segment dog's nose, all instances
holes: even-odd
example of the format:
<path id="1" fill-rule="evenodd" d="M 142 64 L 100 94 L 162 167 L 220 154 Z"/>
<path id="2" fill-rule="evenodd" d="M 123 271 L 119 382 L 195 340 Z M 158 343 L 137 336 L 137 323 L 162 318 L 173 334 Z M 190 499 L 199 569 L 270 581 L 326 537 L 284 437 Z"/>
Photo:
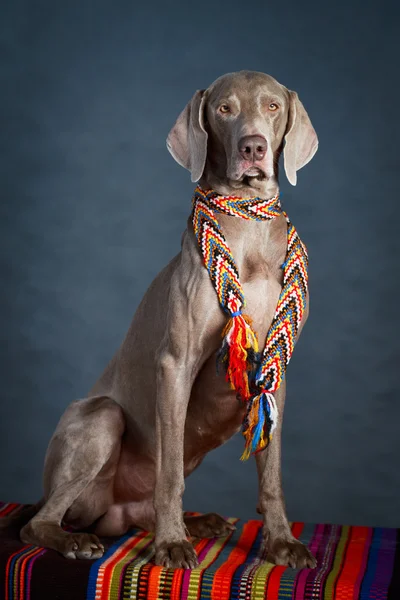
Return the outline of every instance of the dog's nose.
<path id="1" fill-rule="evenodd" d="M 267 143 L 264 137 L 257 135 L 249 135 L 251 136 L 246 136 L 240 139 L 238 147 L 240 155 L 246 160 L 253 161 L 251 162 L 263 160 L 267 150 Z"/>

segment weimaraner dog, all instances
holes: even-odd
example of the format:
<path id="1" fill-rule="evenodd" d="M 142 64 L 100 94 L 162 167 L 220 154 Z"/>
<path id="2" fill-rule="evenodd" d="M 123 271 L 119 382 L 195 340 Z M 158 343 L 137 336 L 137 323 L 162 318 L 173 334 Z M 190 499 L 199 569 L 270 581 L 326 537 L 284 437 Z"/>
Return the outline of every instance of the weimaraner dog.
<path id="1" fill-rule="evenodd" d="M 73 402 L 63 414 L 48 447 L 44 469 L 44 499 L 34 507 L 19 534 L 23 542 L 54 549 L 68 558 L 100 558 L 105 550 L 97 536 L 119 536 L 134 526 L 155 532 L 155 562 L 168 568 L 196 568 L 197 558 L 188 536 L 210 537 L 227 535 L 234 527 L 217 514 L 186 518 L 181 507 L 185 480 L 209 451 L 224 443 L 240 429 L 246 411 L 222 375 L 216 374 L 216 355 L 221 342 L 221 332 L 226 321 L 201 256 L 190 222 L 182 238 L 181 252 L 158 274 L 143 298 L 122 345 L 86 398 Z M 278 190 L 278 160 L 283 150 L 285 172 L 290 183 L 296 185 L 296 172 L 313 158 L 319 141 L 298 95 L 264 73 L 243 71 L 219 77 L 208 89 L 196 92 L 168 134 L 167 147 L 175 160 L 191 172 L 192 180 L 223 195 L 273 197 Z M 262 347 L 280 294 L 287 239 L 287 225 L 283 215 L 269 221 L 250 221 L 219 214 L 218 220 L 237 264 L 246 300 L 246 312 L 250 315 Z M 269 446 L 255 456 L 259 485 L 258 511 L 263 517 L 264 556 L 273 563 L 297 568 L 317 566 L 309 550 L 293 537 L 286 515 L 281 484 L 281 429 L 286 389 L 283 384 L 275 395 L 280 421 Z M 62 522 L 73 527 L 73 532 L 64 532 Z"/>

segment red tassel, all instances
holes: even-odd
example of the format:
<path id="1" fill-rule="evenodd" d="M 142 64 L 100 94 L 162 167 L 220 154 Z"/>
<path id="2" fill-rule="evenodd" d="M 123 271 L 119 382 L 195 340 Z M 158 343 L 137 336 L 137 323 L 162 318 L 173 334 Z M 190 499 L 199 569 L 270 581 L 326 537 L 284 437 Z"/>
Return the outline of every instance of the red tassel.
<path id="1" fill-rule="evenodd" d="M 236 390 L 242 400 L 247 401 L 250 396 L 248 372 L 252 367 L 249 360 L 249 350 L 252 349 L 257 352 L 258 348 L 257 338 L 251 326 L 251 322 L 250 318 L 241 314 L 230 318 L 227 323 L 222 333 L 224 338 L 223 347 L 221 354 L 221 361 L 225 363 L 226 373 L 226 380 L 229 382 L 232 389 Z"/>

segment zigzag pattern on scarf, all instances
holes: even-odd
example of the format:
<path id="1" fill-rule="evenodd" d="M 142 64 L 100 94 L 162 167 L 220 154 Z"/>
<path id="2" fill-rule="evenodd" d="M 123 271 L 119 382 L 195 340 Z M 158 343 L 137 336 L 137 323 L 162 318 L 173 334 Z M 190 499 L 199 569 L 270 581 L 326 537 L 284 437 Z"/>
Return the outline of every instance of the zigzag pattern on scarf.
<path id="1" fill-rule="evenodd" d="M 244 298 L 239 279 L 239 274 L 228 246 L 211 209 L 203 202 L 199 200 L 194 205 L 192 220 L 195 234 L 200 244 L 204 262 L 218 296 L 219 302 L 222 308 L 231 313 L 241 309 L 244 304 Z"/>
<path id="2" fill-rule="evenodd" d="M 308 255 L 305 246 L 301 241 L 295 229 L 285 214 L 288 225 L 288 244 L 287 255 L 284 265 L 284 276 L 283 287 L 278 302 L 273 320 L 269 329 L 263 354 L 260 368 L 256 375 L 256 384 L 273 393 L 278 389 L 284 379 L 286 368 L 291 358 L 301 322 L 306 308 Z"/>
<path id="3" fill-rule="evenodd" d="M 194 202 L 198 201 L 205 200 L 208 206 L 218 212 L 233 216 L 239 217 L 248 220 L 258 220 L 256 221 L 270 220 L 282 214 L 278 194 L 269 200 L 265 200 L 258 198 L 238 198 L 234 196 L 218 196 L 213 191 L 205 193 L 197 186 L 194 196 Z"/>
<path id="4" fill-rule="evenodd" d="M 306 249 L 286 214 L 281 208 L 278 194 L 269 200 L 258 198 L 239 198 L 232 196 L 219 196 L 213 191 L 204 192 L 198 185 L 193 196 L 192 224 L 203 258 L 204 263 L 217 294 L 220 305 L 230 317 L 222 333 L 223 341 L 217 358 L 225 370 L 227 380 L 243 402 L 247 403 L 247 410 L 242 429 L 246 442 L 242 459 L 247 459 L 250 455 L 267 447 L 277 423 L 278 411 L 274 396 L 285 377 L 286 368 L 290 360 L 306 306 L 308 257 Z M 283 271 L 283 285 L 272 322 L 268 331 L 265 346 L 260 357 L 258 350 L 258 341 L 249 317 L 242 313 L 245 301 L 236 264 L 214 212 L 249 220 L 266 221 L 283 215 L 287 222 L 287 248 Z"/>

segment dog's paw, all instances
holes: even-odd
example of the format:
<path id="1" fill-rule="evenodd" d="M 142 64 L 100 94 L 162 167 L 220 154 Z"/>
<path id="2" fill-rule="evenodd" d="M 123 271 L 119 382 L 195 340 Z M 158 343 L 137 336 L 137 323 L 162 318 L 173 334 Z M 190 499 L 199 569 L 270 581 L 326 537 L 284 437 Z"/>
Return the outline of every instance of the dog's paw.
<path id="1" fill-rule="evenodd" d="M 71 559 L 97 559 L 103 556 L 105 549 L 96 535 L 84 533 L 70 533 L 63 541 L 63 546 L 60 550 L 64 557 Z"/>
<path id="2" fill-rule="evenodd" d="M 197 556 L 193 547 L 187 540 L 182 540 L 178 542 L 164 543 L 157 546 L 155 550 L 155 564 L 161 566 L 168 568 L 174 568 L 193 569 L 198 566 L 198 561 Z"/>
<path id="3" fill-rule="evenodd" d="M 216 513 L 209 513 L 201 516 L 193 516 L 185 517 L 185 524 L 189 532 L 190 536 L 198 538 L 209 538 L 226 536 L 237 528 L 232 524 Z"/>
<path id="4" fill-rule="evenodd" d="M 20 538 L 23 543 L 46 547 L 58 551 L 65 557 L 69 559 L 97 559 L 103 556 L 105 548 L 96 535 L 87 533 L 72 533 L 64 531 L 57 523 L 47 522 L 43 523 L 33 520 L 23 527 L 20 532 Z"/>
<path id="5" fill-rule="evenodd" d="M 269 539 L 265 542 L 262 549 L 264 557 L 267 561 L 280 566 L 289 566 L 296 569 L 306 568 L 313 569 L 317 566 L 316 560 L 307 547 L 295 538 L 287 539 L 278 538 L 273 540 Z"/>

